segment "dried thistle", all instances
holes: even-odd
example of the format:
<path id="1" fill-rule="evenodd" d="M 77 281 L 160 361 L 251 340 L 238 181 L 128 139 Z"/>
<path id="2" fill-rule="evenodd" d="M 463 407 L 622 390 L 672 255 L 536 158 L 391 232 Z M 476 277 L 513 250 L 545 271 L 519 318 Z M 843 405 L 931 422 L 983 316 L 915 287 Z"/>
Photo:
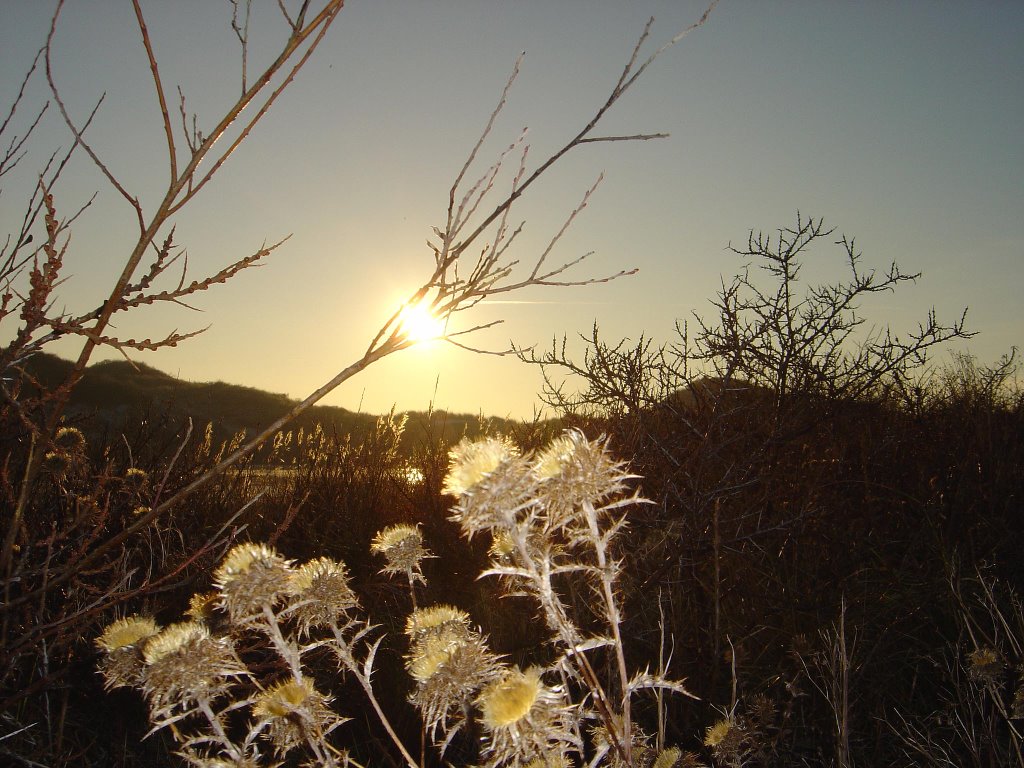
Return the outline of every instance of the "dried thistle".
<path id="1" fill-rule="evenodd" d="M 228 554 L 214 575 L 214 582 L 220 592 L 221 603 L 235 622 L 241 622 L 261 614 L 264 606 L 273 606 L 288 592 L 291 582 L 291 574 L 289 563 L 272 549 L 263 544 L 244 543 L 235 546 Z"/>
<path id="2" fill-rule="evenodd" d="M 133 467 L 129 467 L 126 471 L 122 481 L 122 492 L 137 503 L 142 499 L 143 495 L 147 492 L 149 485 L 149 476 L 147 472 L 139 468 Z"/>
<path id="3" fill-rule="evenodd" d="M 104 686 L 108 690 L 120 687 L 141 687 L 143 683 L 144 664 L 141 649 L 147 640 L 159 632 L 160 628 L 151 617 L 133 616 L 111 622 L 95 642 L 105 654 L 99 663 L 99 669 L 104 678 Z"/>
<path id="4" fill-rule="evenodd" d="M 572 708 L 565 702 L 561 690 L 545 686 L 539 669 L 531 668 L 524 671 L 517 669 L 506 669 L 503 675 L 485 687 L 477 698 L 477 703 L 482 713 L 482 722 L 490 737 L 483 751 L 492 767 L 508 762 L 527 763 L 538 758 L 551 759 L 580 749 L 581 745 L 572 730 Z"/>
<path id="5" fill-rule="evenodd" d="M 233 680 L 247 676 L 248 672 L 237 656 L 230 640 L 225 637 L 213 637 L 204 625 L 194 621 L 171 625 L 147 641 L 143 649 L 143 657 L 146 664 L 144 690 L 151 702 L 155 718 L 161 714 L 165 715 L 178 708 L 186 710 L 199 701 L 208 702 L 227 692 Z"/>
<path id="6" fill-rule="evenodd" d="M 308 636 L 312 629 L 332 626 L 340 622 L 343 617 L 358 606 L 358 601 L 349 584 L 347 571 L 343 563 L 326 557 L 321 557 L 304 564 L 290 574 L 289 593 L 299 601 L 291 604 L 287 610 L 296 620 L 300 635 Z"/>
<path id="7" fill-rule="evenodd" d="M 387 528 L 377 533 L 371 544 L 371 551 L 384 556 L 387 562 L 381 572 L 389 575 L 406 574 L 411 582 L 423 580 L 421 565 L 422 560 L 431 556 L 429 552 L 423 545 L 423 538 L 418 526 L 399 524 Z"/>
<path id="8" fill-rule="evenodd" d="M 469 629 L 469 615 L 464 611 L 453 606 L 442 604 L 415 609 L 406 620 L 405 634 L 413 641 L 420 640 L 427 634 L 441 628 L 456 625 Z"/>
<path id="9" fill-rule="evenodd" d="M 460 496 L 456 505 L 452 508 L 450 519 L 459 524 L 468 539 L 480 531 L 496 536 L 522 526 L 530 527 L 538 509 L 536 494 L 537 481 L 530 470 L 528 460 L 506 452 L 505 457 L 489 471 L 482 473 Z M 483 447 L 487 453 L 502 450 L 494 446 L 494 438 L 489 438 Z M 453 467 L 453 473 L 459 473 L 458 467 Z M 470 450 L 475 443 L 465 447 Z"/>
<path id="10" fill-rule="evenodd" d="M 588 524 L 581 518 L 581 511 L 588 507 L 598 509 L 608 500 L 622 493 L 626 487 L 626 481 L 634 477 L 626 472 L 625 464 L 612 459 L 603 440 L 590 441 L 578 430 L 568 430 L 540 453 L 534 464 L 533 473 L 540 480 L 537 493 L 539 502 L 545 508 L 548 527 L 554 530 L 569 529 L 570 534 L 581 533 L 584 539 L 590 533 Z"/>
<path id="11" fill-rule="evenodd" d="M 436 740 L 438 727 L 448 734 L 441 748 L 442 755 L 448 739 L 462 724 L 468 710 L 468 706 L 483 686 L 496 679 L 501 670 L 497 657 L 489 651 L 485 639 L 472 631 L 468 637 L 459 637 L 453 633 L 448 639 L 435 635 L 416 647 L 407 660 L 407 669 L 416 682 L 416 687 L 409 699 L 420 711 L 429 735 Z"/>
<path id="12" fill-rule="evenodd" d="M 299 745 L 322 742 L 326 735 L 347 720 L 335 714 L 329 706 L 331 700 L 316 689 L 309 679 L 299 681 L 287 680 L 272 686 L 258 696 L 253 707 L 253 714 L 257 721 L 253 730 L 262 734 L 273 746 L 278 756 L 282 757 L 289 751 Z"/>
<path id="13" fill-rule="evenodd" d="M 984 685 L 989 685 L 1001 682 L 1005 664 L 1001 655 L 997 649 L 990 647 L 983 647 L 975 650 L 968 655 L 968 673 L 972 679 Z"/>
<path id="14" fill-rule="evenodd" d="M 83 434 L 78 428 L 72 427 L 60 427 L 52 440 L 56 450 L 71 455 L 83 455 L 86 447 L 86 440 Z"/>
<path id="15" fill-rule="evenodd" d="M 220 593 L 213 591 L 198 593 L 193 594 L 189 601 L 189 606 L 185 614 L 194 620 L 208 625 L 217 618 L 219 605 Z"/>
<path id="16" fill-rule="evenodd" d="M 136 646 L 159 632 L 160 628 L 152 618 L 147 616 L 132 616 L 117 620 L 108 625 L 100 636 L 95 642 L 98 647 L 108 652 L 129 646 Z"/>
<path id="17" fill-rule="evenodd" d="M 450 452 L 450 468 L 444 482 L 443 493 L 459 496 L 469 493 L 486 477 L 504 463 L 517 456 L 519 451 L 506 439 L 495 437 L 488 437 L 475 441 L 464 439 Z"/>
<path id="18" fill-rule="evenodd" d="M 681 763 L 683 755 L 681 750 L 677 747 L 669 747 L 658 753 L 652 765 L 652 768 L 675 768 Z"/>
<path id="19" fill-rule="evenodd" d="M 746 736 L 745 730 L 735 718 L 728 716 L 719 720 L 706 730 L 704 741 L 704 745 L 709 747 L 716 761 L 726 766 L 738 766 L 742 764 L 743 747 Z"/>

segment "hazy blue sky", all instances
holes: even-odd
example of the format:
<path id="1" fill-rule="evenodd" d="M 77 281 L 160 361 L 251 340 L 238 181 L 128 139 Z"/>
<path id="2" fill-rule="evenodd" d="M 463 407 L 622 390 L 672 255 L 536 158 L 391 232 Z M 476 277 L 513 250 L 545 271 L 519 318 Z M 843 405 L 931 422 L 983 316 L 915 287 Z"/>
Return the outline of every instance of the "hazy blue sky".
<path id="1" fill-rule="evenodd" d="M 866 265 L 884 270 L 892 260 L 924 275 L 917 285 L 864 304 L 871 321 L 910 331 L 931 307 L 950 322 L 967 306 L 969 325 L 981 332 L 970 348 L 990 363 L 1024 336 L 1024 2 L 786 2 L 723 0 L 706 24 L 664 55 L 610 116 L 607 132 L 670 132 L 667 141 L 587 146 L 554 170 L 517 212 L 528 221 L 518 257 L 534 257 L 601 170 L 606 181 L 559 248 L 562 261 L 595 249 L 588 274 L 638 266 L 638 275 L 598 287 L 557 289 L 509 297 L 526 303 L 480 305 L 472 321 L 507 320 L 474 340 L 481 346 L 550 344 L 552 337 L 588 331 L 596 319 L 608 339 L 644 334 L 670 341 L 675 319 L 708 312 L 720 279 L 743 266 L 724 246 L 754 230 L 791 225 L 799 208 L 856 237 Z M 489 160 L 526 125 L 535 159 L 575 134 L 607 96 L 648 16 L 656 16 L 652 42 L 659 44 L 701 16 L 705 1 L 660 2 L 351 0 L 308 67 L 218 179 L 180 219 L 177 240 L 187 247 L 194 276 L 219 267 L 291 232 L 294 236 L 264 266 L 196 299 L 201 315 L 178 307 L 123 319 L 119 331 L 145 337 L 213 324 L 208 332 L 176 349 L 137 358 L 188 380 L 227 380 L 301 397 L 357 358 L 399 299 L 427 275 L 433 259 L 424 241 L 444 217 L 448 188 L 494 104 L 519 51 L 526 51 L 523 69 L 486 155 Z M 108 96 L 90 135 L 97 151 L 150 208 L 167 175 L 159 116 L 129 1 L 68 0 L 56 35 L 55 76 L 73 113 L 81 117 L 104 91 Z M 516 361 L 434 346 L 401 353 L 352 380 L 325 402 L 372 411 L 427 407 L 529 417 L 541 382 L 537 371 Z M 227 0 L 143 2 L 168 89 L 180 84 L 201 124 L 217 119 L 239 91 L 239 58 Z M 67 214 L 98 189 L 97 202 L 75 227 L 62 297 L 71 311 L 96 305 L 133 243 L 134 214 L 82 157 L 70 168 L 56 199 Z M 43 0 L 0 0 L 0 102 L 6 105 L 48 26 L 52 4 Z M 17 219 L 40 159 L 69 139 L 56 119 L 44 124 L 22 169 L 3 180 L 0 225 Z M 271 0 L 256 0 L 254 69 L 284 31 Z M 813 251 L 807 278 L 841 276 L 844 264 L 838 248 Z"/>

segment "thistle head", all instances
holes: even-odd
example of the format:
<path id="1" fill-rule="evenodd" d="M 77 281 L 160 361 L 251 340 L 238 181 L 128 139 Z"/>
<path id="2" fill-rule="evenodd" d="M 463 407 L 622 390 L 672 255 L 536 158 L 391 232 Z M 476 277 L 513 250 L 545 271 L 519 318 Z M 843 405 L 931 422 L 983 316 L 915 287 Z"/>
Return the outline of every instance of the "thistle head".
<path id="1" fill-rule="evenodd" d="M 416 609 L 406 620 L 405 634 L 413 641 L 420 639 L 426 635 L 441 628 L 456 626 L 468 629 L 469 625 L 469 615 L 464 611 L 453 606 L 442 604 Z"/>
<path id="2" fill-rule="evenodd" d="M 329 626 L 339 621 L 345 614 L 358 607 L 358 601 L 349 584 L 347 571 L 343 563 L 326 557 L 321 557 L 305 563 L 290 574 L 289 593 L 297 599 L 290 610 L 294 615 L 301 634 L 308 635 L 312 628 Z"/>
<path id="3" fill-rule="evenodd" d="M 464 439 L 451 450 L 449 472 L 444 481 L 443 492 L 457 496 L 469 493 L 486 477 L 504 463 L 519 455 L 517 450 L 507 439 L 496 437 L 488 437 L 475 441 Z"/>
<path id="4" fill-rule="evenodd" d="M 151 617 L 138 615 L 116 620 L 108 625 L 94 643 L 107 653 L 126 647 L 139 645 L 144 641 L 158 633 L 161 629 Z"/>
<path id="5" fill-rule="evenodd" d="M 295 747 L 304 744 L 311 735 L 322 737 L 344 722 L 344 718 L 337 716 L 329 707 L 330 699 L 316 689 L 310 680 L 304 678 L 300 681 L 292 680 L 283 681 L 268 688 L 256 698 L 252 713 L 263 730 L 263 736 L 273 745 L 279 757 Z"/>
<path id="6" fill-rule="evenodd" d="M 143 649 L 143 658 L 146 664 L 144 690 L 151 700 L 154 711 L 167 713 L 176 708 L 186 709 L 200 699 L 213 699 L 227 691 L 233 679 L 244 677 L 249 673 L 237 656 L 229 638 L 211 636 L 209 629 L 202 623 L 191 621 L 171 625 L 147 641 Z"/>
<path id="7" fill-rule="evenodd" d="M 86 446 L 86 440 L 82 432 L 78 429 L 74 427 L 61 427 L 56 432 L 53 442 L 56 450 L 67 454 L 74 455 L 84 453 Z"/>
<path id="8" fill-rule="evenodd" d="M 107 690 L 119 687 L 142 687 L 144 665 L 141 648 L 148 640 L 159 632 L 160 628 L 151 617 L 133 616 L 113 621 L 94 642 L 105 653 L 99 663 L 99 669 L 104 678 L 104 685 Z"/>
<path id="9" fill-rule="evenodd" d="M 677 747 L 669 747 L 658 753 L 652 765 L 652 768 L 675 768 L 680 763 L 683 756 L 681 750 Z"/>
<path id="10" fill-rule="evenodd" d="M 233 621 L 244 621 L 262 612 L 264 606 L 273 606 L 288 592 L 291 573 L 289 563 L 272 549 L 263 544 L 243 543 L 232 548 L 214 575 L 214 582 L 220 593 L 221 604 L 225 607 Z"/>
<path id="11" fill-rule="evenodd" d="M 218 611 L 220 594 L 215 591 L 200 593 L 196 593 L 191 596 L 188 609 L 186 611 L 186 615 L 194 621 L 209 625 L 216 621 L 219 616 Z"/>
<path id="12" fill-rule="evenodd" d="M 546 512 L 548 527 L 553 529 L 580 528 L 580 511 L 586 505 L 597 507 L 625 489 L 627 480 L 634 477 L 627 473 L 624 464 L 613 459 L 607 449 L 606 440 L 589 441 L 581 431 L 573 429 L 567 431 L 538 453 L 531 468 L 539 483 L 538 497 Z"/>
<path id="13" fill-rule="evenodd" d="M 511 761 L 527 763 L 538 758 L 548 760 L 565 755 L 570 751 L 579 749 L 580 745 L 572 727 L 572 711 L 565 703 L 561 690 L 547 687 L 543 682 L 541 671 L 535 667 L 525 670 L 514 668 L 505 671 L 484 687 L 477 698 L 477 703 L 482 713 L 482 722 L 490 738 L 485 750 L 489 765 L 495 766 Z"/>
<path id="14" fill-rule="evenodd" d="M 404 573 L 415 579 L 422 581 L 421 561 L 432 556 L 423 545 L 423 538 L 418 526 L 399 524 L 380 530 L 371 543 L 371 551 L 384 556 L 387 562 L 382 572 L 388 574 Z"/>
<path id="15" fill-rule="evenodd" d="M 985 685 L 999 681 L 1003 673 L 1005 664 L 999 651 L 989 646 L 984 646 L 968 654 L 968 673 L 971 678 Z"/>
<path id="16" fill-rule="evenodd" d="M 544 689 L 540 677 L 540 672 L 535 667 L 524 671 L 510 670 L 504 676 L 487 687 L 481 694 L 480 703 L 485 725 L 492 730 L 513 726 L 524 719 L 539 700 Z"/>
<path id="17" fill-rule="evenodd" d="M 705 731 L 704 745 L 710 748 L 712 755 L 720 762 L 727 765 L 738 764 L 741 759 L 747 734 L 745 727 L 734 717 L 728 716 L 719 720 Z"/>

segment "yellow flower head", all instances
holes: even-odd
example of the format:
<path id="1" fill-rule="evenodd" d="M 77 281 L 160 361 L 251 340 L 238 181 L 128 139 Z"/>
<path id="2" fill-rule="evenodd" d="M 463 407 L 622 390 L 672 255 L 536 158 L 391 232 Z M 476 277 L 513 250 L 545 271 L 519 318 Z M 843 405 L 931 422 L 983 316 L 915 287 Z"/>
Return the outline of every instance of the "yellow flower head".
<path id="1" fill-rule="evenodd" d="M 301 594 L 311 589 L 316 582 L 322 579 L 343 582 L 347 581 L 347 572 L 343 564 L 339 562 L 326 557 L 320 557 L 305 563 L 290 574 L 290 580 L 291 590 L 296 594 Z"/>
<path id="2" fill-rule="evenodd" d="M 450 453 L 450 466 L 442 492 L 457 496 L 467 493 L 489 474 L 499 467 L 502 463 L 516 456 L 518 452 L 507 440 L 494 437 L 488 437 L 474 442 L 464 438 Z"/>
<path id="3" fill-rule="evenodd" d="M 140 642 L 157 634 L 161 629 L 151 617 L 133 616 L 114 621 L 106 627 L 96 642 L 97 646 L 106 651 L 111 652 L 117 649 L 136 645 Z"/>
<path id="4" fill-rule="evenodd" d="M 567 464 L 572 458 L 577 444 L 569 435 L 562 435 L 554 440 L 536 456 L 533 466 L 533 471 L 538 480 L 546 480 L 560 475 Z"/>
<path id="5" fill-rule="evenodd" d="M 141 485 L 145 483 L 148 479 L 148 473 L 144 470 L 134 467 L 129 467 L 125 473 L 125 480 L 131 482 Z"/>
<path id="6" fill-rule="evenodd" d="M 180 651 L 194 641 L 210 638 L 209 630 L 201 623 L 194 621 L 171 624 L 148 641 L 143 651 L 143 656 L 146 663 L 151 665 L 160 660 L 172 654 Z"/>
<path id="7" fill-rule="evenodd" d="M 681 750 L 677 747 L 670 747 L 660 752 L 654 762 L 651 768 L 673 768 L 679 761 L 682 756 Z"/>
<path id="8" fill-rule="evenodd" d="M 254 564 L 275 565 L 279 563 L 283 564 L 281 557 L 271 548 L 261 543 L 242 543 L 231 549 L 220 566 L 214 574 L 214 582 L 221 586 L 227 584 L 248 572 Z"/>
<path id="9" fill-rule="evenodd" d="M 705 746 L 714 747 L 722 743 L 728 736 L 734 724 L 728 719 L 721 719 L 712 726 L 707 729 L 704 741 Z"/>
<path id="10" fill-rule="evenodd" d="M 991 647 L 981 647 L 968 655 L 969 673 L 972 678 L 987 684 L 995 681 L 1003 674 L 1004 662 L 998 651 Z"/>
<path id="11" fill-rule="evenodd" d="M 398 524 L 382 530 L 376 535 L 371 544 L 371 551 L 382 554 L 386 554 L 392 550 L 405 544 L 410 538 L 422 543 L 422 535 L 417 526 Z"/>
<path id="12" fill-rule="evenodd" d="M 304 564 L 288 574 L 287 592 L 299 600 L 291 603 L 300 634 L 306 635 L 315 627 L 330 626 L 358 605 L 358 601 L 348 582 L 347 569 L 342 562 L 321 556 Z"/>
<path id="13" fill-rule="evenodd" d="M 216 617 L 216 612 L 219 596 L 217 592 L 194 593 L 189 602 L 189 607 L 186 612 L 187 616 L 196 621 L 208 622 L 212 619 Z"/>
<path id="14" fill-rule="evenodd" d="M 405 634 L 411 638 L 448 623 L 456 623 L 465 627 L 469 627 L 469 615 L 465 612 L 450 605 L 441 604 L 418 609 L 409 616 L 406 623 Z"/>
<path id="15" fill-rule="evenodd" d="M 298 681 L 292 680 L 284 681 L 264 691 L 256 700 L 252 713 L 267 726 L 262 736 L 273 744 L 279 757 L 307 740 L 311 732 L 323 737 L 345 721 L 328 708 L 329 699 L 317 691 L 309 679 Z"/>
<path id="16" fill-rule="evenodd" d="M 525 671 L 511 670 L 503 677 L 487 686 L 482 693 L 480 699 L 484 722 L 491 730 L 512 725 L 528 714 L 543 692 L 543 686 L 540 679 L 540 671 L 534 667 Z"/>
<path id="17" fill-rule="evenodd" d="M 53 443 L 57 446 L 59 451 L 64 451 L 70 453 L 79 453 L 83 451 L 86 445 L 86 441 L 82 432 L 78 429 L 74 427 L 62 427 L 56 432 Z"/>
<path id="18" fill-rule="evenodd" d="M 409 659 L 407 666 L 410 675 L 419 682 L 427 682 L 445 664 L 450 661 L 452 657 L 459 648 L 466 644 L 468 634 L 451 626 L 448 631 L 442 631 L 428 636 L 415 646 L 414 650 Z"/>
<path id="19" fill-rule="evenodd" d="M 259 695 L 256 701 L 253 712 L 257 718 L 287 718 L 296 710 L 302 708 L 306 701 L 318 696 L 312 682 L 305 678 L 301 683 L 291 680 L 285 681 L 271 687 Z"/>
<path id="20" fill-rule="evenodd" d="M 381 572 L 390 574 L 407 573 L 413 579 L 422 581 L 421 561 L 432 556 L 423 545 L 423 537 L 417 526 L 401 524 L 386 528 L 378 533 L 371 544 L 371 551 L 383 555 L 388 562 Z"/>

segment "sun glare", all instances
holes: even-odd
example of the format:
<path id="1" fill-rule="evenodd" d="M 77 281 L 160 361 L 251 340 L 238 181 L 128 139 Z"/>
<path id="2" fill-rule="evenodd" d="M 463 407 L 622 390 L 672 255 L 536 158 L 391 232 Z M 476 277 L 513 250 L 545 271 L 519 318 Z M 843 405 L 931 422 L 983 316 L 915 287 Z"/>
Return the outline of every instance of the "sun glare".
<path id="1" fill-rule="evenodd" d="M 439 339 L 445 335 L 445 322 L 443 318 L 439 318 L 432 315 L 428 304 L 424 303 L 405 306 L 400 313 L 399 320 L 403 334 L 412 341 L 421 342 Z"/>

